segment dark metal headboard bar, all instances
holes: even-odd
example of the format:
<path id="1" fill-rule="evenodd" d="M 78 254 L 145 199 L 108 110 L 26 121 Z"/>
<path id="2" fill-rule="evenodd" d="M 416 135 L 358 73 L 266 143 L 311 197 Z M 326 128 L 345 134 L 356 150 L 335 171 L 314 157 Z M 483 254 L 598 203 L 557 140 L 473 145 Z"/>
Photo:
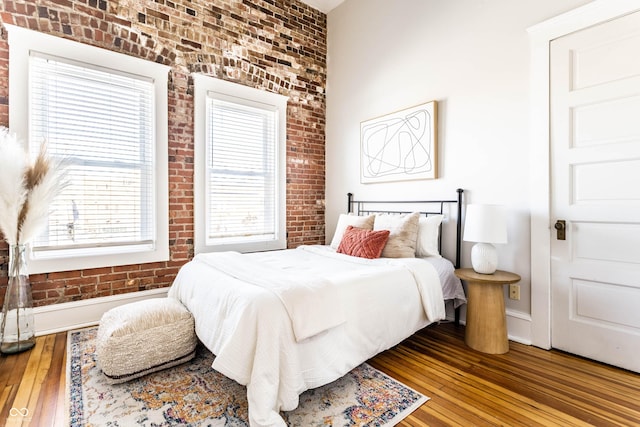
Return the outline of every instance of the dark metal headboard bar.
<path id="1" fill-rule="evenodd" d="M 456 236 L 456 254 L 455 267 L 456 269 L 461 268 L 461 252 L 462 230 L 462 199 L 464 190 L 460 188 L 456 189 L 457 195 L 457 213 Z"/>
<path id="2" fill-rule="evenodd" d="M 379 209 L 374 209 L 364 208 L 365 205 L 403 204 L 424 205 L 439 205 L 439 208 L 432 211 L 418 211 L 422 214 L 426 215 L 443 214 L 445 204 L 456 204 L 457 215 L 456 234 L 456 249 L 455 268 L 460 268 L 462 230 L 462 205 L 463 189 L 457 189 L 457 200 L 431 200 L 409 201 L 404 201 L 358 200 L 353 200 L 353 193 L 347 193 L 348 199 L 347 213 L 354 212 L 354 206 L 356 214 L 387 213 L 407 213 L 410 211 Z"/>

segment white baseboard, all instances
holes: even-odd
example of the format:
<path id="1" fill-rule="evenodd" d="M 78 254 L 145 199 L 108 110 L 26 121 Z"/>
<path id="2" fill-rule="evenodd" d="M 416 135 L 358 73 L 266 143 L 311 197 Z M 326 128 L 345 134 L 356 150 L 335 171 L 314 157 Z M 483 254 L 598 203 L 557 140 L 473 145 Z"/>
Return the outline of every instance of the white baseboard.
<path id="1" fill-rule="evenodd" d="M 103 314 L 110 309 L 122 305 L 133 302 L 151 298 L 162 298 L 167 296 L 168 287 L 129 293 L 112 296 L 94 298 L 65 303 L 56 304 L 34 308 L 34 313 L 36 332 L 36 336 L 44 335 L 81 328 L 98 324 Z"/>
<path id="2" fill-rule="evenodd" d="M 532 345 L 532 330 L 531 326 L 532 320 L 530 314 L 508 309 L 506 312 L 508 336 L 510 340 L 527 345 Z"/>

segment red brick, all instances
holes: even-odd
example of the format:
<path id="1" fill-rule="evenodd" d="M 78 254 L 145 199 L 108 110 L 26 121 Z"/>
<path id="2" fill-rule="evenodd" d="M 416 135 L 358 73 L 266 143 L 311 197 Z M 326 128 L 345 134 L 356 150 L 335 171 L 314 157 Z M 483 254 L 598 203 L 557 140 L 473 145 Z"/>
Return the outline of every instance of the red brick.
<path id="1" fill-rule="evenodd" d="M 326 53 L 326 15 L 294 0 L 277 0 L 265 2 L 219 2 L 214 6 L 206 0 L 176 0 L 173 7 L 151 0 L 141 0 L 137 8 L 129 10 L 109 6 L 106 12 L 81 0 L 6 0 L 0 16 L 1 21 L 54 34 L 171 66 L 169 97 L 169 163 L 170 213 L 172 220 L 169 231 L 171 262 L 33 275 L 35 306 L 117 294 L 170 285 L 178 270 L 193 254 L 193 83 L 190 77 L 192 71 L 231 76 L 240 83 L 289 95 L 287 136 L 287 226 L 290 248 L 305 244 L 324 243 L 324 206 L 317 201 L 324 199 L 324 164 Z M 0 78 L 0 125 L 8 125 L 8 79 Z M 8 68 L 8 52 L 5 32 L 0 44 L 0 77 L 5 76 Z M 243 48 L 233 52 L 235 57 L 224 57 L 223 49 L 241 44 Z M 6 287 L 6 272 L 0 272 L 0 304 Z M 0 258 L 7 257 L 7 245 L 0 242 Z M 145 13 L 145 22 L 140 22 L 138 13 Z M 38 17 L 39 8 L 48 13 Z"/>

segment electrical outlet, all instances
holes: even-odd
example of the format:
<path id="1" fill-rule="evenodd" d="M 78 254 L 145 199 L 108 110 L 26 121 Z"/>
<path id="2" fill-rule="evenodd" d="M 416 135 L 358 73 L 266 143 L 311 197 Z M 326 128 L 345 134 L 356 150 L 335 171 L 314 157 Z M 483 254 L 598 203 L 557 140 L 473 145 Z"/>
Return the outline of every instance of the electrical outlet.
<path id="1" fill-rule="evenodd" d="M 509 287 L 509 298 L 513 300 L 520 300 L 520 285 L 514 284 L 510 284 Z"/>

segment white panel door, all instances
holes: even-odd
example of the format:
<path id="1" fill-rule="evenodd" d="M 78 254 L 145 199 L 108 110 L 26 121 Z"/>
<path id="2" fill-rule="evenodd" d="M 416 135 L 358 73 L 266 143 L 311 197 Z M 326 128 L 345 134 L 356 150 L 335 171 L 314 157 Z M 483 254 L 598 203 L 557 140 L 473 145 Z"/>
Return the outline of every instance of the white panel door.
<path id="1" fill-rule="evenodd" d="M 640 373 L 640 12 L 556 39 L 551 44 L 550 70 L 551 86 L 551 164 L 552 220 L 566 220 L 566 240 L 559 240 L 553 223 L 551 228 L 552 346 L 570 352 L 635 371 Z"/>

